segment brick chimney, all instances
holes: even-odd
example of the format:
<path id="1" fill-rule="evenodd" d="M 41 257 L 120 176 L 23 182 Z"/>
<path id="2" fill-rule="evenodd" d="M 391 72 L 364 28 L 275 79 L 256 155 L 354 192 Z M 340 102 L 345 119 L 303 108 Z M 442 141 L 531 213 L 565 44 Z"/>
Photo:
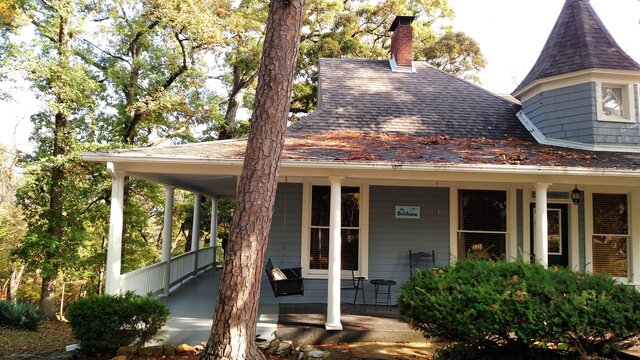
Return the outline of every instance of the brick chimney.
<path id="1" fill-rule="evenodd" d="M 389 30 L 394 32 L 391 37 L 391 55 L 398 67 L 412 67 L 412 23 L 415 18 L 414 16 L 397 16 L 394 20 Z"/>

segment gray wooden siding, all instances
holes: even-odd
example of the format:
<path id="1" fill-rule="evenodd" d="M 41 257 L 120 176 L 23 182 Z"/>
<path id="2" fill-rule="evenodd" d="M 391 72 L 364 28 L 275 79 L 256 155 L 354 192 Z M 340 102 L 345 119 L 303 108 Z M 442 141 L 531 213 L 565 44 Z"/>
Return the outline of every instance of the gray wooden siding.
<path id="1" fill-rule="evenodd" d="M 395 280 L 398 284 L 392 288 L 392 300 L 394 304 L 400 287 L 409 277 L 408 251 L 435 251 L 436 263 L 440 265 L 448 265 L 450 257 L 449 250 L 449 188 L 374 186 L 370 189 L 369 261 L 369 276 L 365 285 L 367 303 L 372 305 L 374 297 L 373 287 L 368 280 L 379 278 Z M 302 265 L 300 260 L 302 215 L 302 184 L 279 184 L 269 242 L 265 258 L 271 258 L 276 267 L 296 267 Z M 327 303 L 327 279 L 304 279 L 305 296 L 291 296 L 275 298 L 266 277 L 263 277 L 261 288 L 261 303 Z M 524 228 L 524 216 L 529 216 L 528 211 L 523 214 L 523 190 L 517 190 L 517 228 L 518 258 L 522 255 Z M 579 269 L 585 271 L 585 216 L 583 202 L 579 207 Z M 394 213 L 396 205 L 419 206 L 421 211 L 421 219 L 396 219 Z M 341 290 L 342 302 L 349 303 L 353 301 L 354 290 Z"/>
<path id="2" fill-rule="evenodd" d="M 637 91 L 637 85 L 632 86 L 635 93 L 633 106 L 636 110 L 635 122 L 632 123 L 597 121 L 596 94 L 596 82 L 586 83 L 543 92 L 526 101 L 522 105 L 522 110 L 543 134 L 549 138 L 575 141 L 592 144 L 609 145 L 615 144 L 626 145 L 640 145 L 640 130 L 638 124 L 640 118 Z"/>
<path id="3" fill-rule="evenodd" d="M 370 191 L 369 264 L 369 276 L 365 285 L 367 303 L 372 304 L 374 297 L 374 289 L 368 280 L 378 278 L 395 280 L 398 284 L 392 288 L 392 300 L 394 304 L 400 285 L 408 279 L 409 275 L 408 251 L 436 251 L 436 263 L 444 265 L 449 264 L 449 188 L 391 187 L 371 186 Z M 275 266 L 281 267 L 300 266 L 300 243 L 302 204 L 302 184 L 279 184 L 266 258 L 271 258 Z M 267 279 L 263 277 L 261 288 L 261 302 L 266 303 L 327 303 L 327 280 L 304 279 L 305 296 L 291 296 L 275 298 Z M 396 219 L 394 213 L 395 205 L 406 205 L 421 206 L 421 216 L 420 220 Z M 342 302 L 353 302 L 354 290 L 341 290 Z M 285 228 L 284 220 L 285 207 L 285 193 L 287 219 Z M 348 286 L 348 280 L 343 284 Z"/>
<path id="4" fill-rule="evenodd" d="M 578 207 L 578 216 L 579 238 L 579 271 L 586 272 L 586 266 L 585 235 L 586 237 L 585 230 L 585 212 L 584 201 L 581 201 Z M 585 199 L 583 191 L 580 198 Z"/>
<path id="5" fill-rule="evenodd" d="M 517 205 L 517 259 L 522 261 L 522 257 L 524 249 L 524 228 L 523 205 L 523 190 L 519 189 L 516 191 Z"/>
<path id="6" fill-rule="evenodd" d="M 370 279 L 380 278 L 394 280 L 399 284 L 393 287 L 391 297 L 394 304 L 397 297 L 399 286 L 409 278 L 409 270 L 408 251 L 427 251 L 435 250 L 436 264 L 449 265 L 449 188 L 399 187 L 375 186 L 370 188 L 370 208 L 369 275 Z M 420 206 L 421 214 L 420 219 L 395 219 L 395 205 Z M 373 299 L 373 287 L 368 285 L 367 299 Z"/>
<path id="7" fill-rule="evenodd" d="M 577 141 L 587 143 L 594 143 L 594 123 L 596 119 L 596 105 L 595 101 L 596 93 L 595 83 L 586 83 L 540 93 L 522 104 L 522 110 L 544 135 L 550 138 Z"/>
<path id="8" fill-rule="evenodd" d="M 284 268 L 291 267 L 300 267 L 300 262 L 302 214 L 302 184 L 281 184 L 278 185 L 268 246 L 265 257 L 265 264 L 269 257 L 275 266 Z M 261 302 L 270 303 L 276 302 L 270 285 L 266 276 L 263 276 L 261 286 Z M 279 297 L 286 300 L 295 298 L 300 299 L 303 297 L 297 296 Z M 315 290 L 311 287 L 308 291 L 309 295 L 313 295 Z M 305 281 L 305 285 L 308 285 L 309 281 Z"/>

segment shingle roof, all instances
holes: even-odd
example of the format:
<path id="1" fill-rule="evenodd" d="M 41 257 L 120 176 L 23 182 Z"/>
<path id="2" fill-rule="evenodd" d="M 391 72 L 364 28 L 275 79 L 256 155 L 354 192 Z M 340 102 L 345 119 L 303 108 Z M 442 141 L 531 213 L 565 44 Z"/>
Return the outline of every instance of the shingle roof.
<path id="1" fill-rule="evenodd" d="M 321 108 L 289 128 L 289 135 L 316 134 L 338 131 L 351 131 L 365 134 L 382 133 L 430 136 L 445 134 L 452 137 L 500 139 L 509 138 L 532 139 L 516 117 L 521 105 L 493 94 L 478 86 L 457 78 L 421 62 L 414 62 L 415 73 L 392 72 L 387 60 L 324 59 L 320 59 Z"/>
<path id="2" fill-rule="evenodd" d="M 622 50 L 610 34 L 590 4 L 588 0 L 567 0 L 536 62 L 530 72 L 514 91 L 516 93 L 534 81 L 543 78 L 588 69 L 640 70 L 640 65 Z"/>

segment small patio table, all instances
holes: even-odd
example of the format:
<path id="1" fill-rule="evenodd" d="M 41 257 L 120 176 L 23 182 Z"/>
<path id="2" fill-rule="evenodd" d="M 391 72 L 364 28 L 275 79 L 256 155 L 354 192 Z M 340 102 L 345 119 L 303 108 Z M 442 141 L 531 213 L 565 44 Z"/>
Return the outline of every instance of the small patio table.
<path id="1" fill-rule="evenodd" d="M 392 280 L 378 279 L 373 279 L 369 282 L 374 285 L 375 293 L 375 302 L 374 304 L 376 309 L 379 302 L 378 299 L 378 294 L 383 295 L 387 294 L 386 301 L 386 306 L 389 307 L 390 305 L 390 295 L 391 291 L 390 289 L 392 285 L 396 285 L 396 282 Z M 379 292 L 379 286 L 387 286 L 387 291 L 385 292 Z"/>

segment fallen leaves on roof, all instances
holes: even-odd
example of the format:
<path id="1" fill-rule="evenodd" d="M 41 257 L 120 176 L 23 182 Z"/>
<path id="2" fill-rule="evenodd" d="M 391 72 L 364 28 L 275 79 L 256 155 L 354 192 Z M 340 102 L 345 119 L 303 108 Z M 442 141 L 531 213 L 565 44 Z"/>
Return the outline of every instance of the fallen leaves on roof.
<path id="1" fill-rule="evenodd" d="M 455 138 L 444 135 L 421 137 L 403 134 L 388 134 L 384 133 L 364 134 L 354 132 L 335 132 L 331 133 L 287 138 L 284 156 L 286 160 L 322 160 L 352 162 L 417 163 L 444 164 L 498 164 L 544 166 L 578 167 L 591 168 L 596 167 L 640 169 L 640 154 L 583 151 L 542 145 L 535 142 L 512 138 L 498 140 L 482 138 Z"/>

